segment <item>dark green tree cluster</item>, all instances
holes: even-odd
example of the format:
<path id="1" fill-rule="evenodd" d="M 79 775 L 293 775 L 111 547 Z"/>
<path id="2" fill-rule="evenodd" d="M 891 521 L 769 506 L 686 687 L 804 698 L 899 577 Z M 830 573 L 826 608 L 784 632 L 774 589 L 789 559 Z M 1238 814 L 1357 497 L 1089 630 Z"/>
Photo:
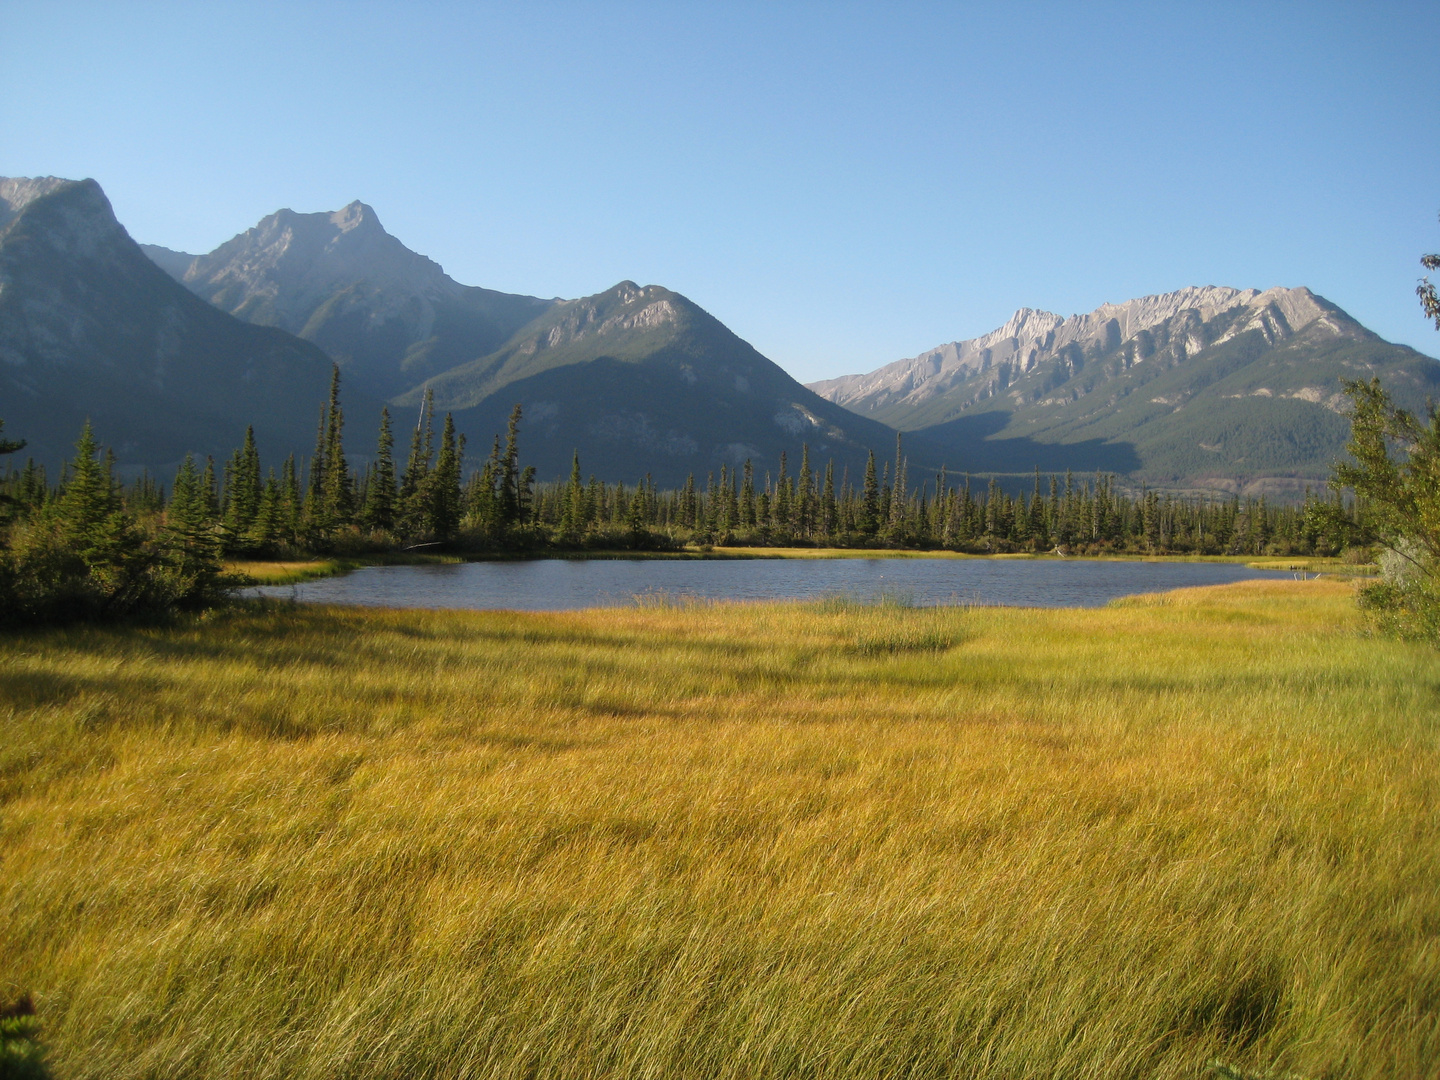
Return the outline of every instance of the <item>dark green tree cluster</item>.
<path id="1" fill-rule="evenodd" d="M 944 471 L 915 485 L 900 444 L 894 461 L 877 464 L 872 453 L 858 485 L 828 462 L 822 471 L 812 468 L 808 447 L 802 447 L 800 470 L 792 475 L 787 454 L 782 453 L 775 473 L 757 483 L 752 461 L 709 475 L 701 488 L 692 475 L 680 490 L 657 492 L 648 477 L 631 489 L 584 477 L 576 454 L 566 483 L 541 485 L 535 495 L 534 525 L 563 546 L 633 546 L 631 538 L 639 533 L 657 542 L 786 546 L 897 547 L 985 552 L 1264 554 L 1334 554 L 1362 542 L 1363 505 L 1308 494 L 1300 506 L 1275 506 L 1261 498 L 1195 499 L 1148 491 L 1125 493 L 1105 474 L 1083 481 L 1035 474 L 1031 493 L 1008 494 L 994 478 L 979 489 L 966 477 L 954 484 Z"/>
<path id="2" fill-rule="evenodd" d="M 115 478 L 113 455 L 101 451 L 87 423 L 60 484 L 52 492 L 32 461 L 23 472 L 7 477 L 0 528 L 0 623 L 15 624 L 88 618 L 110 619 L 206 605 L 221 597 L 229 584 L 221 571 L 218 546 L 205 531 L 192 535 L 168 524 L 153 511 L 162 498 L 157 486 L 147 480 L 125 488 Z M 24 445 L 2 440 L 0 453 L 11 454 Z M 170 506 L 185 505 L 178 487 Z M 201 498 L 197 483 L 194 498 Z"/>
<path id="3" fill-rule="evenodd" d="M 185 499 L 188 528 L 209 531 L 223 555 L 261 557 L 310 552 L 358 552 L 450 544 L 463 538 L 468 545 L 480 547 L 513 541 L 526 519 L 533 476 L 518 469 L 519 405 L 512 416 L 503 452 L 499 443 L 483 470 L 463 484 L 465 441 L 448 413 L 437 441 L 432 395 L 426 396 L 404 468 L 397 473 L 392 422 L 388 409 L 382 410 L 375 454 L 366 468 L 357 472 L 349 464 L 344 445 L 345 416 L 340 400 L 339 368 L 333 372 L 328 403 L 320 411 L 315 450 L 304 468 L 289 456 L 278 470 L 264 472 L 252 429 L 226 464 L 218 481 L 211 461 L 202 469 L 188 458 L 176 480 L 172 502 Z"/>

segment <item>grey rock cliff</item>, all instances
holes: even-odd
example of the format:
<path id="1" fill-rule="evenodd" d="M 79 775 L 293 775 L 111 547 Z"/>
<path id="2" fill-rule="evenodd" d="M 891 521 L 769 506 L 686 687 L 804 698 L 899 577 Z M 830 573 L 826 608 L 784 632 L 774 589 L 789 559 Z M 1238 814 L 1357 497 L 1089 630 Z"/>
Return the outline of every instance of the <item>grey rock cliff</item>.
<path id="1" fill-rule="evenodd" d="M 388 398 L 452 366 L 486 355 L 556 302 L 467 286 L 452 280 L 436 262 L 411 250 L 384 229 L 372 208 L 357 200 L 337 211 L 312 213 L 279 210 L 208 254 L 192 257 L 177 274 L 185 255 L 154 247 L 146 252 L 192 291 L 232 315 L 258 325 L 278 327 L 317 344 L 336 360 L 354 385 Z"/>

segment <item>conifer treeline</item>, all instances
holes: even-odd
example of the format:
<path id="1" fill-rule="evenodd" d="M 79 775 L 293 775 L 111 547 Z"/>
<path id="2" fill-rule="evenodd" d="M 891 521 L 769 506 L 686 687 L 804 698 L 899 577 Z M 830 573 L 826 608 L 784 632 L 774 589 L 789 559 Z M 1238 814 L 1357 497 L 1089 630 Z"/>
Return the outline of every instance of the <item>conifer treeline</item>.
<path id="1" fill-rule="evenodd" d="M 1217 554 L 1331 554 L 1357 541 L 1359 521 L 1354 505 L 1306 494 L 1301 506 L 1271 506 L 1265 498 L 1185 498 L 1149 491 L 1133 496 L 1118 492 L 1110 475 L 1077 481 L 1073 475 L 1041 477 L 1037 469 L 1031 494 L 1008 495 L 994 478 L 978 490 L 966 476 L 956 483 L 944 470 L 915 487 L 908 484 L 908 465 L 897 439 L 896 468 L 884 462 L 878 476 L 873 452 L 858 486 L 828 463 L 822 473 L 812 469 L 804 446 L 798 475 L 789 474 L 787 454 L 781 453 L 778 471 L 757 483 L 751 461 L 708 476 L 702 490 L 691 476 L 681 490 L 657 492 L 647 479 L 628 491 L 624 484 L 608 485 L 593 476 L 584 484 L 577 455 L 566 483 L 541 485 L 535 493 L 534 523 L 565 545 L 613 537 L 621 530 L 650 529 L 681 540 L 724 545 L 891 547 L 986 552 L 1127 552 Z"/>
<path id="2" fill-rule="evenodd" d="M 535 484 L 535 469 L 519 465 L 520 405 L 515 405 L 503 440 L 497 433 L 483 468 L 463 476 L 465 442 L 447 413 L 436 440 L 433 398 L 427 392 L 403 468 L 396 467 L 391 417 L 383 409 L 374 459 L 358 474 L 346 459 L 338 367 L 319 417 L 314 455 L 303 466 L 292 456 L 265 472 L 251 429 L 223 467 L 184 459 L 168 496 L 147 476 L 127 486 L 110 481 L 115 505 L 138 519 L 154 518 L 161 534 L 184 537 L 193 551 L 210 544 L 217 554 L 262 557 L 290 553 L 449 546 L 459 550 L 532 550 L 548 548 L 673 548 L 688 544 L 938 548 L 975 551 L 1329 554 L 1359 541 L 1364 508 L 1307 495 L 1302 505 L 1273 507 L 1264 499 L 1186 498 L 1152 492 L 1129 494 L 1118 490 L 1112 477 L 1035 476 L 1031 493 L 1009 494 L 992 478 L 983 489 L 942 472 L 914 483 L 899 437 L 894 460 L 877 464 L 872 452 L 862 477 L 812 465 L 808 446 L 802 446 L 798 472 L 782 452 L 776 472 L 757 475 L 751 460 L 663 492 L 647 476 L 632 487 L 584 477 L 577 453 L 567 482 Z M 80 457 L 53 491 L 34 462 L 0 479 L 13 518 L 40 515 L 47 504 L 66 498 L 81 469 Z M 109 458 L 97 465 L 111 476 Z"/>

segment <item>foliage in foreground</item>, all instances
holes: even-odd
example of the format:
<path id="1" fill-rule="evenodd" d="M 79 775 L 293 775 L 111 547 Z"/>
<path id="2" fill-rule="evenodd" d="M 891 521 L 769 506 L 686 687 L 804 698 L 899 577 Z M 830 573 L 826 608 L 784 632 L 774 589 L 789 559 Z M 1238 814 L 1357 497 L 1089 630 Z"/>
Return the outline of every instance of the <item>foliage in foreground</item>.
<path id="1" fill-rule="evenodd" d="M 39 1041 L 39 1026 L 33 1001 L 29 994 L 24 994 L 11 1003 L 0 1006 L 0 1080 L 48 1080 L 49 1074 L 45 1064 L 43 1048 Z"/>
<path id="2" fill-rule="evenodd" d="M 52 496 L 16 514 L 13 497 L 0 502 L 0 628 L 19 624 L 151 616 L 208 606 L 224 595 L 229 584 L 219 562 L 221 547 L 206 524 L 200 479 L 188 457 L 181 471 L 166 516 L 143 521 L 124 503 L 109 455 L 102 456 L 88 424 L 82 432 L 64 486 Z M 24 445 L 0 440 L 0 454 L 10 453 Z"/>
<path id="3" fill-rule="evenodd" d="M 674 606 L 538 615 L 271 608 L 222 613 L 170 628 L 54 630 L 0 642 L 1 984 L 34 988 L 57 1077 L 225 1076 L 1194 1077 L 1212 1060 L 1240 1075 L 1370 1078 L 1435 1075 L 1440 1068 L 1440 746 L 1435 739 L 1440 660 L 1431 649 L 1360 635 L 1348 586 L 1326 581 L 1257 583 L 1133 599 L 1099 610 L 910 609 L 892 604 Z"/>
<path id="4" fill-rule="evenodd" d="M 1368 507 L 1364 525 L 1368 539 L 1386 549 L 1380 560 L 1383 578 L 1361 592 L 1360 603 L 1383 632 L 1440 643 L 1440 416 L 1432 405 L 1425 422 L 1395 406 L 1377 378 L 1367 382 L 1347 382 L 1345 391 L 1352 401 L 1352 436 L 1347 448 L 1355 460 L 1336 464 L 1333 485 L 1352 488 Z"/>

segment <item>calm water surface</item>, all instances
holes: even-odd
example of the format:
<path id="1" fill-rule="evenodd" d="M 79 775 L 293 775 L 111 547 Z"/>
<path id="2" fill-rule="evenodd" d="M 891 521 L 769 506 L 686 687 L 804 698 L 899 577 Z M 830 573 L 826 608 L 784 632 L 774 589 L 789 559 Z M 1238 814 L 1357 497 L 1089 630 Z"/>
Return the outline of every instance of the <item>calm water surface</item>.
<path id="1" fill-rule="evenodd" d="M 752 600 L 809 599 L 840 595 L 864 599 L 893 597 L 918 605 L 972 604 L 1065 607 L 1098 606 L 1125 595 L 1288 575 L 1230 564 L 1113 562 L 1079 560 L 901 559 L 844 558 L 819 560 L 546 560 L 363 568 L 341 576 L 292 585 L 255 588 L 248 595 L 298 599 L 303 602 L 390 607 L 549 610 L 628 605 L 658 599 Z"/>

